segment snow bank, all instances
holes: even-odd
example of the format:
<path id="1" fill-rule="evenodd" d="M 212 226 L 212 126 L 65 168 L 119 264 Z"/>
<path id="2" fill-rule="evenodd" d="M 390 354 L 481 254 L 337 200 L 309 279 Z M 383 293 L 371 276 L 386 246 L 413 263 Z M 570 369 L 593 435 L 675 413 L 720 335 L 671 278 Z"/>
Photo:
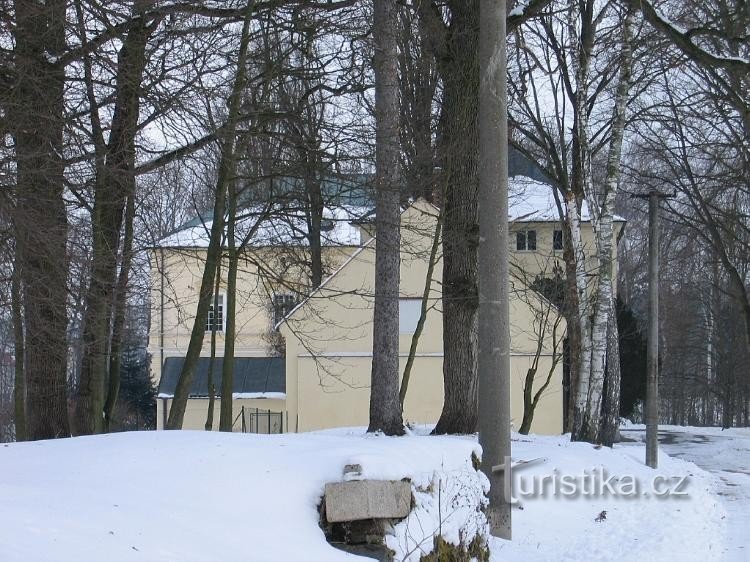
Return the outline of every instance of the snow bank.
<path id="1" fill-rule="evenodd" d="M 472 468 L 471 457 L 480 451 L 474 438 L 410 436 L 395 438 L 364 435 L 361 428 L 303 434 L 259 435 L 200 432 L 139 432 L 0 446 L 0 561 L 209 561 L 314 561 L 362 560 L 329 546 L 319 525 L 318 505 L 326 482 L 341 480 L 344 465 L 360 464 L 365 478 L 411 479 L 416 506 L 408 518 L 394 526 L 385 541 L 401 560 L 415 561 L 431 550 L 436 531 L 455 545 L 487 532 L 482 509 L 487 481 Z M 532 497 L 520 494 L 513 512 L 513 541 L 491 540 L 492 560 L 713 560 L 723 540 L 725 511 L 710 490 L 711 477 L 694 465 L 662 454 L 658 472 L 643 466 L 644 448 L 639 444 L 608 449 L 569 441 L 567 437 L 516 436 L 513 441 L 513 460 L 543 459 L 515 472 L 518 479 L 603 470 L 619 479 L 631 475 L 645 485 L 657 475 L 668 479 L 688 477 L 686 496 L 659 498 L 653 496 L 623 497 Z"/>
<path id="2" fill-rule="evenodd" d="M 294 434 L 274 435 L 226 434 L 214 432 L 140 432 L 6 445 L 0 451 L 0 561 L 202 561 L 329 561 L 362 559 L 330 547 L 319 525 L 318 505 L 326 482 L 341 480 L 345 464 L 361 464 L 365 478 L 412 479 L 415 487 L 426 488 L 439 472 L 445 482 L 471 469 L 471 456 L 479 450 L 474 439 L 411 436 L 396 438 L 368 435 L 359 430 L 356 434 Z M 408 533 L 394 529 L 394 540 L 403 542 Z"/>

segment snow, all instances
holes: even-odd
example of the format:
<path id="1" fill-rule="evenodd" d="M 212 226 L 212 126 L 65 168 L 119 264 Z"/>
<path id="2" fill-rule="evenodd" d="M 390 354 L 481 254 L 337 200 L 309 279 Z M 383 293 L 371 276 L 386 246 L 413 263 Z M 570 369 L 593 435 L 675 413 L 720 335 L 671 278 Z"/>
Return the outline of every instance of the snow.
<path id="1" fill-rule="evenodd" d="M 232 394 L 233 399 L 279 399 L 281 400 L 286 399 L 286 393 L 282 392 L 236 392 Z"/>
<path id="2" fill-rule="evenodd" d="M 717 427 L 692 427 L 659 425 L 659 436 L 661 452 L 692 462 L 709 472 L 714 476 L 712 489 L 721 500 L 727 512 L 727 540 L 721 551 L 722 556 L 715 554 L 714 559 L 730 562 L 744 562 L 750 559 L 750 538 L 747 533 L 750 528 L 750 428 L 731 428 L 724 430 Z M 645 429 L 643 425 L 630 424 L 621 428 L 623 435 L 639 442 L 645 441 Z"/>
<path id="3" fill-rule="evenodd" d="M 232 394 L 232 399 L 279 399 L 281 400 L 286 399 L 286 393 L 282 392 L 236 392 Z M 171 399 L 175 396 L 170 393 L 159 392 L 157 396 L 158 399 Z"/>
<path id="4" fill-rule="evenodd" d="M 560 215 L 555 198 L 554 187 L 549 184 L 538 181 L 525 176 L 514 176 L 509 178 L 509 220 L 515 222 L 560 222 Z M 581 211 L 581 221 L 591 221 L 587 202 L 583 200 Z M 615 221 L 625 221 L 621 216 L 615 216 Z M 564 201 L 561 197 L 560 202 L 564 209 Z"/>
<path id="5" fill-rule="evenodd" d="M 528 6 L 529 0 L 523 0 L 518 3 L 508 14 L 509 17 L 519 17 L 523 15 Z"/>
<path id="6" fill-rule="evenodd" d="M 576 498 L 562 495 L 545 499 L 519 497 L 521 509 L 513 510 L 513 538 L 511 542 L 494 539 L 492 545 L 492 561 L 521 560 L 529 561 L 570 560 L 620 561 L 625 560 L 711 560 L 723 544 L 725 529 L 725 511 L 712 489 L 712 477 L 693 464 L 662 454 L 659 470 L 654 470 L 644 466 L 645 450 L 643 444 L 597 448 L 587 443 L 571 443 L 568 437 L 518 436 L 513 443 L 513 458 L 544 459 L 516 472 L 517 476 L 527 479 L 557 474 L 580 475 L 584 469 L 591 475 L 600 470 L 622 482 L 631 477 L 640 484 L 637 495 L 601 496 L 579 494 Z M 688 476 L 686 496 L 656 497 L 651 488 L 655 476 L 669 479 L 670 485 L 676 485 L 680 477 Z M 606 519 L 599 522 L 595 520 L 602 511 L 606 511 Z"/>
<path id="7" fill-rule="evenodd" d="M 236 243 L 240 244 L 256 225 L 260 216 L 264 217 L 248 242 L 255 247 L 289 245 L 303 246 L 307 244 L 306 235 L 307 227 L 304 213 L 298 210 L 283 208 L 269 210 L 254 208 L 244 210 L 236 224 Z M 366 214 L 368 209 L 354 206 L 326 207 L 323 213 L 323 224 L 332 228 L 321 232 L 322 244 L 330 246 L 360 246 L 360 228 L 352 222 Z M 157 246 L 168 248 L 208 248 L 212 219 L 201 222 L 196 220 L 159 241 Z"/>
<path id="8" fill-rule="evenodd" d="M 318 524 L 318 507 L 325 483 L 341 480 L 345 464 L 361 464 L 363 478 L 410 479 L 416 505 L 408 518 L 393 526 L 385 541 L 399 560 L 417 560 L 431 549 L 435 532 L 441 528 L 445 539 L 455 542 L 486 534 L 486 521 L 480 509 L 488 481 L 471 467 L 471 455 L 479 452 L 475 437 L 438 437 L 422 435 L 424 427 L 398 438 L 364 434 L 362 427 L 303 434 L 261 435 L 208 432 L 139 432 L 5 445 L 0 450 L 0 503 L 0 557 L 3 561 L 174 560 L 332 561 L 362 559 L 330 547 Z M 541 459 L 516 470 L 516 479 L 603 470 L 623 480 L 629 475 L 646 484 L 655 477 L 689 477 L 686 497 L 529 497 L 519 492 L 513 515 L 513 542 L 492 538 L 492 560 L 713 560 L 724 544 L 726 512 L 712 489 L 713 477 L 691 463 L 662 454 L 658 471 L 643 466 L 643 444 L 637 443 L 610 449 L 569 441 L 568 437 L 513 436 L 513 461 Z M 606 519 L 596 523 L 597 515 L 606 510 Z"/>
<path id="9" fill-rule="evenodd" d="M 261 435 L 208 432 L 140 432 L 14 444 L 0 448 L 0 524 L 0 561 L 180 561 L 235 560 L 272 561 L 283 560 L 332 562 L 359 559 L 329 546 L 318 524 L 318 507 L 325 483 L 341 480 L 345 464 L 361 464 L 364 478 L 412 479 L 414 486 L 427 487 L 438 470 L 447 475 L 471 471 L 471 454 L 479 449 L 473 439 L 410 436 L 399 438 L 364 436 L 362 429 L 353 434 L 301 434 Z"/>
<path id="10" fill-rule="evenodd" d="M 259 208 L 245 209 L 236 226 L 236 240 L 239 245 L 255 225 L 261 215 L 266 216 L 248 242 L 255 247 L 282 246 L 305 246 L 307 229 L 305 217 L 301 211 L 286 208 L 268 211 Z M 554 196 L 554 189 L 551 185 L 523 176 L 509 177 L 509 220 L 517 222 L 559 222 L 560 218 Z M 325 207 L 322 220 L 332 228 L 321 233 L 323 246 L 361 246 L 363 242 L 357 221 L 365 217 L 369 220 L 374 219 L 373 208 L 358 206 Z M 182 228 L 160 240 L 157 246 L 167 248 L 207 248 L 212 221 L 208 219 L 203 222 L 196 218 Z M 591 220 L 586 201 L 582 204 L 581 221 Z M 614 220 L 625 221 L 622 217 L 616 216 Z"/>

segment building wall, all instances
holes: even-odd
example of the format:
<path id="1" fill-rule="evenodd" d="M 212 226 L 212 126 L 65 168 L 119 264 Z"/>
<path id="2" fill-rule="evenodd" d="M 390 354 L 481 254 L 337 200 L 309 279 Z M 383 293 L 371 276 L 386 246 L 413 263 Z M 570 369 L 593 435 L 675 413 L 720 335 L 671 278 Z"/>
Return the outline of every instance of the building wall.
<path id="1" fill-rule="evenodd" d="M 517 278 L 526 278 L 528 283 L 537 275 L 552 277 L 555 267 L 559 268 L 564 278 L 565 266 L 563 258 L 563 250 L 553 250 L 553 231 L 562 229 L 559 222 L 518 222 L 510 224 L 510 253 L 511 275 Z M 581 227 L 581 233 L 584 250 L 586 257 L 586 270 L 590 273 L 595 272 L 598 267 L 598 263 L 596 257 L 595 236 L 590 222 L 582 222 Z M 537 237 L 537 251 L 519 251 L 516 247 L 516 233 L 522 230 L 535 230 Z M 614 261 L 613 280 L 617 280 L 618 262 L 618 251 L 617 240 L 626 223 L 617 221 L 614 225 L 613 255 Z M 594 288 L 591 283 L 587 289 L 591 292 Z M 617 287 L 615 282 L 614 291 Z"/>
<path id="2" fill-rule="evenodd" d="M 368 421 L 372 339 L 372 317 L 375 251 L 373 241 L 353 256 L 333 278 L 292 314 L 281 328 L 286 340 L 287 405 L 290 429 L 302 431 L 340 426 L 366 425 Z M 443 399 L 442 362 L 442 316 L 440 308 L 440 284 L 442 264 L 439 260 L 434 273 L 428 317 L 417 349 L 405 405 L 405 421 L 416 423 L 434 423 L 440 415 Z M 540 320 L 546 310 L 557 318 L 558 311 L 533 291 L 519 292 L 511 295 L 512 385 L 512 415 L 517 428 L 522 420 L 523 381 L 542 334 L 540 373 L 546 373 L 551 363 L 551 327 Z M 424 235 L 434 231 L 434 207 L 417 203 L 402 215 L 401 298 L 421 297 L 424 287 L 432 235 Z M 562 367 L 559 363 L 553 372 L 552 380 L 539 405 L 532 431 L 553 434 L 562 432 Z M 412 333 L 400 334 L 401 373 L 412 341 Z M 561 340 L 563 321 L 557 332 Z"/>
<path id="3" fill-rule="evenodd" d="M 341 425 L 361 425 L 367 422 L 371 362 L 374 242 L 361 249 L 352 247 L 324 248 L 326 265 L 329 273 L 347 265 L 308 300 L 282 328 L 287 350 L 287 400 L 235 401 L 235 413 L 242 407 L 288 411 L 290 429 L 308 430 Z M 521 423 L 523 379 L 539 340 L 541 315 L 550 305 L 525 285 L 537 274 L 550 275 L 555 262 L 564 270 L 561 251 L 552 251 L 552 232 L 560 226 L 553 222 L 511 224 L 511 261 L 525 274 L 513 276 L 511 290 L 512 358 L 512 416 L 517 427 Z M 204 249 L 156 249 L 152 254 L 152 315 L 149 349 L 153 355 L 152 378 L 158 383 L 164 358 L 186 355 L 203 268 Z M 276 272 L 284 271 L 285 282 L 305 293 L 303 271 L 291 265 L 296 259 L 279 249 L 256 249 L 241 260 L 238 287 L 236 356 L 268 356 L 273 350 L 271 298 Z M 417 423 L 434 423 L 442 406 L 442 320 L 440 296 L 441 263 L 436 264 L 427 325 L 421 337 L 405 407 L 405 420 Z M 419 203 L 403 214 L 401 291 L 404 298 L 421 298 L 435 224 L 433 207 Z M 562 367 L 558 365 L 537 411 L 532 431 L 558 434 L 562 429 Z M 188 404 L 184 428 L 204 429 L 208 400 L 192 399 Z M 537 230 L 537 252 L 517 252 L 514 232 L 521 228 Z M 550 326 L 545 327 L 539 373 L 546 373 L 552 357 Z M 584 245 L 593 256 L 594 237 L 589 223 L 582 224 Z M 401 371 L 413 336 L 400 334 Z M 205 334 L 202 356 L 210 355 L 210 336 Z M 217 334 L 217 356 L 223 355 L 223 334 Z M 221 290 L 225 291 L 227 264 L 222 264 Z M 162 425 L 164 401 L 159 400 L 158 425 Z M 597 266 L 593 257 L 587 261 L 589 271 Z M 564 323 L 558 329 L 558 340 L 564 330 Z M 616 223 L 617 233 L 624 223 Z"/>
<path id="4" fill-rule="evenodd" d="M 151 324 L 149 336 L 149 351 L 153 357 L 151 371 L 153 382 L 158 385 L 164 358 L 175 356 L 181 357 L 186 354 L 194 321 L 205 258 L 205 249 L 155 249 L 151 255 Z M 306 295 L 304 271 L 292 264 L 299 262 L 301 256 L 273 249 L 264 248 L 246 252 L 240 261 L 237 284 L 237 302 L 235 356 L 264 357 L 274 354 L 275 333 L 273 329 L 272 296 L 274 292 L 289 292 L 293 290 Z M 350 247 L 324 248 L 324 261 L 328 270 L 332 271 L 357 248 Z M 225 259 L 221 267 L 220 291 L 225 294 L 228 264 Z M 223 356 L 224 334 L 219 332 L 216 339 L 216 356 Z M 210 357 L 210 333 L 205 333 L 201 356 Z M 282 286 L 278 281 L 279 277 L 285 279 Z"/>

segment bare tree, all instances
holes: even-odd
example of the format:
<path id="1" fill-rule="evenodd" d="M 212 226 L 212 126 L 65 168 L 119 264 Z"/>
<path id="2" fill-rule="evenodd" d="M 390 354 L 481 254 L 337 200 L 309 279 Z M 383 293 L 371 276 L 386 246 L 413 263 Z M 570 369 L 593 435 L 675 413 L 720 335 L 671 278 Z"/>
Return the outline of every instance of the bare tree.
<path id="1" fill-rule="evenodd" d="M 206 252 L 205 263 L 199 295 L 199 299 L 192 331 L 189 346 L 176 388 L 167 423 L 167 429 L 181 429 L 189 394 L 201 348 L 205 331 L 205 324 L 213 291 L 213 286 L 217 265 L 221 258 L 224 229 L 226 190 L 235 170 L 235 139 L 241 104 L 241 96 L 246 80 L 246 64 L 250 39 L 254 1 L 246 5 L 240 41 L 236 72 L 228 105 L 228 113 L 226 121 L 220 130 L 221 158 L 215 193 L 214 207 L 209 246 Z"/>

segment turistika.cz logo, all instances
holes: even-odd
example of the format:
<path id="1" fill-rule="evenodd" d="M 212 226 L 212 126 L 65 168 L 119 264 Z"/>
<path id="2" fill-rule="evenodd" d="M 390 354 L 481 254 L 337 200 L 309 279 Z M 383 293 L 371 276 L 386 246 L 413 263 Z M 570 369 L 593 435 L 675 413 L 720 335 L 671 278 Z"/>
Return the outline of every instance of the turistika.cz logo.
<path id="1" fill-rule="evenodd" d="M 626 499 L 649 498 L 663 499 L 670 498 L 688 498 L 689 476 L 673 476 L 657 475 L 645 480 L 629 474 L 610 474 L 604 466 L 593 467 L 578 474 L 568 474 L 556 469 L 546 474 L 524 474 L 523 469 L 546 460 L 542 459 L 512 464 L 509 457 L 501 467 L 512 466 L 510 471 L 502 470 L 504 475 L 505 497 L 510 498 L 513 503 L 520 499 L 555 498 L 575 499 L 580 498 L 621 498 Z"/>

